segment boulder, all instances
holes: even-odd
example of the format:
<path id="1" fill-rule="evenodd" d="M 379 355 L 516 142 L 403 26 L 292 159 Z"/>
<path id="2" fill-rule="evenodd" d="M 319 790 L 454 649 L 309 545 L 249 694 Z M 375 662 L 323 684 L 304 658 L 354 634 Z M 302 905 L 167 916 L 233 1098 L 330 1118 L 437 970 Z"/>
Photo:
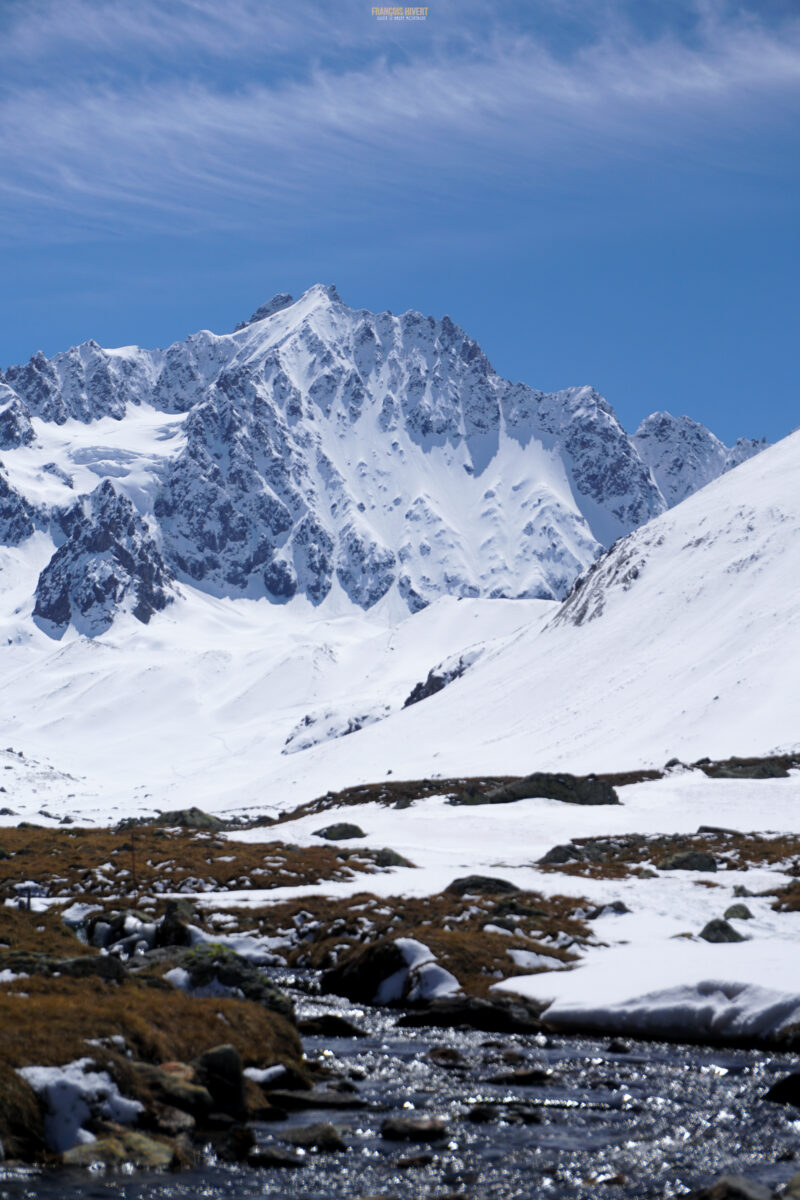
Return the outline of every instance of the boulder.
<path id="1" fill-rule="evenodd" d="M 424 1010 L 404 1014 L 397 1022 L 397 1027 L 412 1028 L 424 1027 L 443 1028 L 467 1028 L 489 1033 L 541 1033 L 543 1026 L 539 1015 L 544 1007 L 521 997 L 507 996 L 476 997 L 463 995 L 435 998 Z"/>
<path id="2" fill-rule="evenodd" d="M 561 865 L 568 862 L 578 861 L 582 861 L 584 857 L 583 853 L 576 845 L 568 844 L 559 844 L 550 849 L 538 862 L 542 865 Z"/>
<path id="3" fill-rule="evenodd" d="M 244 1118 L 247 1110 L 242 1062 L 238 1050 L 229 1043 L 207 1050 L 192 1062 L 198 1081 L 211 1095 L 214 1107 L 236 1118 Z"/>
<path id="4" fill-rule="evenodd" d="M 302 1036 L 314 1036 L 330 1038 L 358 1038 L 366 1036 L 366 1031 L 348 1020 L 334 1013 L 324 1013 L 317 1016 L 306 1018 L 298 1022 L 298 1030 Z"/>
<path id="5" fill-rule="evenodd" d="M 742 942 L 746 939 L 740 934 L 724 919 L 716 918 L 708 922 L 700 933 L 700 937 L 710 943 Z"/>
<path id="6" fill-rule="evenodd" d="M 520 1086 L 525 1087 L 542 1085 L 550 1080 L 550 1072 L 546 1069 L 538 1067 L 523 1067 L 512 1071 L 502 1072 L 490 1077 L 488 1082 L 510 1086 Z"/>
<path id="7" fill-rule="evenodd" d="M 321 1122 L 285 1131 L 279 1135 L 281 1139 L 296 1147 L 308 1150 L 313 1149 L 324 1152 L 342 1152 L 347 1150 L 347 1146 L 340 1133 L 331 1123 Z"/>
<path id="8" fill-rule="evenodd" d="M 207 831 L 218 831 L 225 828 L 225 822 L 221 819 L 194 807 L 188 809 L 176 810 L 160 813 L 151 823 L 168 827 L 177 827 Z"/>
<path id="9" fill-rule="evenodd" d="M 732 1175 L 721 1177 L 705 1188 L 691 1193 L 688 1200 L 773 1200 L 773 1193 L 769 1188 L 745 1177 Z"/>
<path id="10" fill-rule="evenodd" d="M 400 947 L 390 940 L 382 940 L 367 946 L 322 975 L 320 985 L 322 992 L 343 996 L 357 1003 L 371 1004 L 384 981 L 401 971 L 407 970 L 407 961 Z"/>
<path id="11" fill-rule="evenodd" d="M 800 1072 L 792 1072 L 774 1083 L 767 1092 L 764 1098 L 769 1101 L 777 1103 L 789 1104 L 800 1109 Z"/>
<path id="12" fill-rule="evenodd" d="M 510 882 L 503 879 L 478 875 L 471 875 L 453 880 L 445 889 L 445 893 L 457 896 L 463 896 L 467 894 L 484 895 L 493 895 L 518 893 L 521 889 Z"/>
<path id="13" fill-rule="evenodd" d="M 64 1152 L 61 1159 L 65 1165 L 88 1167 L 95 1163 L 101 1163 L 107 1166 L 117 1166 L 128 1163 L 140 1168 L 167 1168 L 171 1166 L 176 1156 L 174 1147 L 168 1143 L 156 1140 L 136 1131 L 118 1129 L 113 1136 L 102 1137 L 88 1144 L 79 1144 Z"/>
<path id="14" fill-rule="evenodd" d="M 725 911 L 724 916 L 726 920 L 736 919 L 739 920 L 746 920 L 753 919 L 753 914 L 745 904 L 733 904 Z"/>
<path id="15" fill-rule="evenodd" d="M 313 835 L 327 840 L 336 841 L 367 837 L 360 827 L 354 824 L 346 822 L 338 822 L 315 831 Z"/>
<path id="16" fill-rule="evenodd" d="M 369 1108 L 369 1104 L 364 1098 L 356 1094 L 327 1091 L 308 1091 L 276 1089 L 269 1092 L 269 1099 L 272 1106 L 287 1112 L 318 1110 L 328 1110 L 332 1111 Z"/>
<path id="17" fill-rule="evenodd" d="M 710 872 L 716 872 L 717 866 L 715 858 L 710 854 L 703 851 L 691 850 L 681 851 L 670 854 L 658 864 L 660 870 L 680 870 Z"/>
<path id="18" fill-rule="evenodd" d="M 196 1077 L 192 1068 L 185 1064 L 166 1064 L 159 1066 L 146 1063 L 133 1063 L 132 1066 L 159 1103 L 187 1112 L 201 1121 L 210 1114 L 214 1106 L 212 1097 L 207 1088 L 194 1081 Z"/>
<path id="19" fill-rule="evenodd" d="M 379 868 L 403 867 L 410 868 L 414 868 L 415 864 L 406 858 L 390 848 L 383 848 L 369 852 L 369 856 Z"/>
<path id="20" fill-rule="evenodd" d="M 165 911 L 161 919 L 156 926 L 154 946 L 158 948 L 170 946 L 182 946 L 191 944 L 190 926 L 197 923 L 197 915 L 192 905 L 185 899 L 170 899 L 167 903 Z"/>
<path id="21" fill-rule="evenodd" d="M 306 1158 L 295 1151 L 275 1145 L 256 1146 L 248 1155 L 247 1162 L 249 1166 L 269 1169 L 278 1168 L 291 1169 L 303 1167 L 306 1162 Z"/>

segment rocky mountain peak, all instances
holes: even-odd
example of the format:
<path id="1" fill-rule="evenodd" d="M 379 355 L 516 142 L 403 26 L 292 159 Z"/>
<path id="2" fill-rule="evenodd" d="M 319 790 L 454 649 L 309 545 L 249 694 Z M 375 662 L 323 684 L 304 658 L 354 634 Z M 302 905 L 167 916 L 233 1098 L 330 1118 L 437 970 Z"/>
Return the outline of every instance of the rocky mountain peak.
<path id="1" fill-rule="evenodd" d="M 452 318 L 350 309 L 332 285 L 316 284 L 296 300 L 280 292 L 230 335 L 201 331 L 163 350 L 105 349 L 91 341 L 48 359 L 39 353 L 24 366 L 8 368 L 0 398 L 0 435 L 14 507 L 43 481 L 40 525 L 49 523 L 58 547 L 37 586 L 37 615 L 55 629 L 72 620 L 85 630 L 102 630 L 117 610 L 129 608 L 143 619 L 164 605 L 172 577 L 216 595 L 369 607 L 383 602 L 416 611 L 441 595 L 561 598 L 603 549 L 753 451 L 744 442 L 729 450 L 697 422 L 656 413 L 630 438 L 608 402 L 590 386 L 547 393 L 499 377 L 479 346 Z M 74 443 L 53 432 L 70 419 L 88 428 Z M 109 416 L 120 425 L 117 433 L 98 432 Z M 14 519 L 15 538 L 29 518 Z"/>

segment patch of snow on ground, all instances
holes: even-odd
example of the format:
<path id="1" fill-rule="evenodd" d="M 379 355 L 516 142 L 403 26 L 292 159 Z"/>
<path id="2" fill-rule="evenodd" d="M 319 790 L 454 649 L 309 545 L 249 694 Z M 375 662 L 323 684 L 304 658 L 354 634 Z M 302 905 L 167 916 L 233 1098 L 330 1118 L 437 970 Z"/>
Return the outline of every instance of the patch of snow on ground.
<path id="1" fill-rule="evenodd" d="M 92 1058 L 85 1057 L 59 1067 L 32 1066 L 21 1068 L 17 1072 L 44 1100 L 46 1111 L 44 1122 L 45 1139 L 49 1149 L 61 1153 L 81 1142 L 95 1141 L 93 1135 L 82 1126 L 94 1114 L 122 1124 L 132 1123 L 144 1109 L 138 1101 L 124 1098 L 107 1072 L 94 1070 Z"/>

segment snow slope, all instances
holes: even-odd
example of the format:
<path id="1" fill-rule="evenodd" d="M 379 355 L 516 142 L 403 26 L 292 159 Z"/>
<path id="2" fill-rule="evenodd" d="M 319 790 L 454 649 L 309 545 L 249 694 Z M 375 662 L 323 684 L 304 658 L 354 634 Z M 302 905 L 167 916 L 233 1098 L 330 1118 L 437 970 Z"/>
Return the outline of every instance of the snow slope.
<path id="1" fill-rule="evenodd" d="M 263 600 L 214 598 L 189 588 L 146 627 L 125 613 L 103 635 L 88 640 L 70 630 L 56 643 L 29 621 L 31 600 L 21 573 L 33 579 L 47 559 L 47 537 L 38 532 L 21 547 L 2 550 L 4 670 L 0 688 L 0 718 L 15 752 L 4 779 L 13 813 L 80 811 L 91 817 L 194 803 L 215 811 L 282 809 L 337 788 L 386 777 L 530 772 L 535 769 L 615 770 L 709 756 L 757 753 L 797 746 L 800 711 L 795 665 L 800 659 L 800 489 L 800 433 L 749 460 L 616 545 L 592 568 L 561 607 L 552 602 L 444 598 L 398 623 L 388 602 L 365 613 L 351 606 L 326 616 L 301 596 L 282 608 Z M 472 665 L 439 693 L 404 709 L 403 702 L 432 667 L 464 656 Z M 60 773 L 74 777 L 66 793 Z"/>

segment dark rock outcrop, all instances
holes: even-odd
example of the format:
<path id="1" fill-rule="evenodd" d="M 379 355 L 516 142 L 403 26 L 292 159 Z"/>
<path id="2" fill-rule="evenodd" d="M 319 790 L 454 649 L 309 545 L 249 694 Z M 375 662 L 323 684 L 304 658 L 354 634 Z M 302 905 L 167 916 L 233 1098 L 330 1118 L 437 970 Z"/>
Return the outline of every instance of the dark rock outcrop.
<path id="1" fill-rule="evenodd" d="M 30 418 L 30 413 L 19 397 L 15 395 L 11 389 L 0 383 L 0 450 L 9 450 L 28 445 L 34 441 L 35 434 Z"/>
<path id="2" fill-rule="evenodd" d="M 658 864 L 659 870 L 679 870 L 709 872 L 716 872 L 717 868 L 716 860 L 713 855 L 704 851 L 694 850 L 677 851 L 667 856 Z"/>
<path id="3" fill-rule="evenodd" d="M 33 534 L 36 524 L 36 511 L 32 505 L 9 484 L 4 474 L 0 471 L 0 545 L 17 546 Z"/>
<path id="4" fill-rule="evenodd" d="M 541 798 L 582 805 L 620 804 L 617 793 L 609 783 L 593 775 L 578 777 L 564 773 L 554 774 L 543 772 L 537 772 L 486 793 L 467 792 L 453 798 L 448 802 L 455 805 L 503 804 L 530 798 Z"/>
<path id="5" fill-rule="evenodd" d="M 471 875 L 453 880 L 445 889 L 445 893 L 458 896 L 463 896 L 467 894 L 486 895 L 512 894 L 521 891 L 517 886 L 506 880 L 498 878 L 479 875 Z"/>
<path id="6" fill-rule="evenodd" d="M 489 1033 L 532 1033 L 541 1032 L 543 1026 L 540 1018 L 542 1007 L 521 997 L 507 996 L 478 997 L 473 996 L 453 996 L 433 999 L 423 1011 L 405 1013 L 397 1022 L 399 1027 L 467 1028 Z"/>
<path id="7" fill-rule="evenodd" d="M 333 841 L 346 840 L 366 837 L 366 835 L 360 827 L 354 824 L 346 822 L 338 822 L 315 831 L 313 835 L 324 839 Z"/>
<path id="8" fill-rule="evenodd" d="M 128 608 L 138 620 L 146 624 L 154 613 L 165 608 L 172 601 L 171 586 L 173 580 L 164 563 L 156 543 L 147 526 L 126 497 L 117 493 L 112 483 L 106 480 L 88 497 L 63 514 L 61 524 L 68 536 L 39 576 L 33 616 L 62 632 L 71 623 L 88 636 L 94 636 L 106 630 L 122 607 Z"/>
<path id="9" fill-rule="evenodd" d="M 739 942 L 747 940 L 740 934 L 724 919 L 716 918 L 708 922 L 704 927 L 699 936 L 704 940 L 711 943 L 728 943 Z"/>

